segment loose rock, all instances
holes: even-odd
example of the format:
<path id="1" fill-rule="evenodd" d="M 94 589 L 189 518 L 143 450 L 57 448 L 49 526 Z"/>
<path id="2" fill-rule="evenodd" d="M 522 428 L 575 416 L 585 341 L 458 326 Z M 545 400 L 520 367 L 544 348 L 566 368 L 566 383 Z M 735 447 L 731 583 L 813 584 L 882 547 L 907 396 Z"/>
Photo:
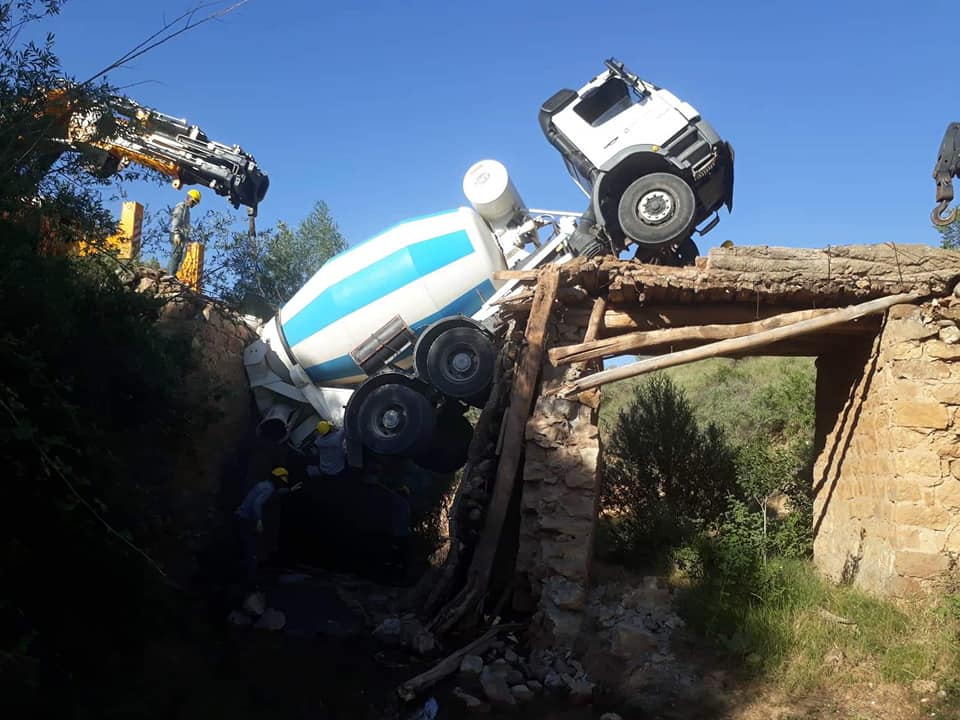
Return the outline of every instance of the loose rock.
<path id="1" fill-rule="evenodd" d="M 615 713 L 606 713 L 601 716 L 600 720 L 622 720 L 621 716 Z"/>
<path id="2" fill-rule="evenodd" d="M 508 649 L 504 654 L 504 658 L 508 663 L 515 664 L 519 661 L 518 655 L 512 650 Z"/>
<path id="3" fill-rule="evenodd" d="M 943 327 L 939 333 L 939 339 L 943 342 L 949 344 L 955 344 L 960 342 L 960 330 L 954 324 L 953 326 Z"/>
<path id="4" fill-rule="evenodd" d="M 543 684 L 536 680 L 529 680 L 526 684 L 534 693 L 538 694 L 543 691 Z"/>

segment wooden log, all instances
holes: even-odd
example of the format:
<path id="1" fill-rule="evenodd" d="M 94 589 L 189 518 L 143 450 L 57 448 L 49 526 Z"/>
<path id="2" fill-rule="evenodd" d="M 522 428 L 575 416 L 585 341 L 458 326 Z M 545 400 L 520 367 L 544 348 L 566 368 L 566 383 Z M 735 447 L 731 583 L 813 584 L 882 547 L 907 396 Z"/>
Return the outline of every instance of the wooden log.
<path id="1" fill-rule="evenodd" d="M 640 361 L 623 366 L 602 371 L 566 384 L 559 391 L 560 396 L 569 396 L 585 390 L 620 380 L 663 369 L 704 359 L 738 353 L 767 345 L 784 339 L 818 331 L 824 328 L 871 314 L 882 312 L 894 305 L 914 302 L 925 296 L 919 293 L 904 293 L 874 300 L 834 311 L 828 315 L 801 321 L 787 326 L 764 331 L 748 336 L 723 340 L 703 346 Z"/>
<path id="2" fill-rule="evenodd" d="M 500 270 L 494 272 L 494 280 L 509 281 L 514 280 L 530 282 L 538 280 L 539 274 L 539 270 Z"/>
<path id="3" fill-rule="evenodd" d="M 514 378 L 509 404 L 503 422 L 503 444 L 498 463 L 496 479 L 484 526 L 470 565 L 466 587 L 450 604 L 456 612 L 442 613 L 436 624 L 441 633 L 453 627 L 486 593 L 519 468 L 523 447 L 526 422 L 530 413 L 544 352 L 547 325 L 559 285 L 559 269 L 555 266 L 548 266 L 542 270 L 536 290 L 536 294 L 525 332 L 525 342 Z"/>
<path id="4" fill-rule="evenodd" d="M 616 356 L 653 346 L 692 341 L 712 341 L 744 336 L 836 312 L 835 310 L 824 309 L 793 312 L 754 322 L 728 325 L 712 325 L 690 326 L 649 331 L 641 331 L 583 343 L 553 348 L 548 352 L 550 361 L 554 366 Z"/>
<path id="5" fill-rule="evenodd" d="M 463 657 L 472 654 L 482 654 L 492 643 L 495 637 L 500 633 L 521 629 L 523 624 L 505 624 L 495 626 L 479 638 L 448 656 L 428 670 L 402 684 L 397 690 L 401 698 L 408 701 L 414 699 L 418 693 L 436 683 L 459 669 Z"/>
<path id="6" fill-rule="evenodd" d="M 597 341 L 603 326 L 606 304 L 605 298 L 600 298 L 595 299 L 584 337 L 584 344 L 591 344 Z M 586 361 L 576 364 L 575 368 L 581 372 L 586 369 L 587 365 Z M 554 350 L 550 350 L 551 361 Z"/>

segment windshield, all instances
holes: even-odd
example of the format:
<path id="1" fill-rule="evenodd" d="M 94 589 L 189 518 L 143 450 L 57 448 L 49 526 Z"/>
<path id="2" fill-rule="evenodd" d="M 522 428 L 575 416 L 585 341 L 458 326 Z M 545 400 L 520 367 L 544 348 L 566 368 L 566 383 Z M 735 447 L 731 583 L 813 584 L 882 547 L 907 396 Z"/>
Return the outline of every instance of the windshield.
<path id="1" fill-rule="evenodd" d="M 627 109 L 632 105 L 641 101 L 641 97 L 620 78 L 611 77 L 602 84 L 586 93 L 573 110 L 585 121 L 594 127 L 601 125 Z"/>

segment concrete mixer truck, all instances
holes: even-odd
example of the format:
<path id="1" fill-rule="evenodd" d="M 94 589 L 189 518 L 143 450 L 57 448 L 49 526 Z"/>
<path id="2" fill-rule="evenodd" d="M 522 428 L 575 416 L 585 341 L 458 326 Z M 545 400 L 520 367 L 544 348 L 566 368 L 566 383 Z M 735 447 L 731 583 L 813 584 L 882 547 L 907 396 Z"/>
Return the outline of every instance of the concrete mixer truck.
<path id="1" fill-rule="evenodd" d="M 495 272 L 505 269 L 533 269 L 548 263 L 564 263 L 576 255 L 618 254 L 635 243 L 647 262 L 693 262 L 685 248 L 698 222 L 732 196 L 732 151 L 690 106 L 608 61 L 608 70 L 578 91 L 560 91 L 540 109 L 541 124 L 592 201 L 585 214 L 528 209 L 502 164 L 492 159 L 478 162 L 465 173 L 462 190 L 471 205 L 402 222 L 330 259 L 258 332 L 260 337 L 244 351 L 244 364 L 260 416 L 258 431 L 261 438 L 309 454 L 319 441 L 318 421 L 327 420 L 340 430 L 349 465 L 359 468 L 367 455 L 405 456 L 431 471 L 449 472 L 463 465 L 472 433 L 465 409 L 485 403 L 494 373 L 497 301 L 512 290 L 514 283 L 497 281 Z M 616 141 L 618 136 L 635 138 L 640 144 Z M 568 109 L 580 119 L 564 118 Z M 634 228 L 626 218 L 636 213 Z"/>

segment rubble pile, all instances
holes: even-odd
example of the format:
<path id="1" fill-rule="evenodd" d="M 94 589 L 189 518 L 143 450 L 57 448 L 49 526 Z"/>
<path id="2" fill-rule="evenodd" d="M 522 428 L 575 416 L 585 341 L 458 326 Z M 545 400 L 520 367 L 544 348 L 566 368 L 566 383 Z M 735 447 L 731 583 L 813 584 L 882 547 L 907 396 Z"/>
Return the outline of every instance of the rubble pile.
<path id="1" fill-rule="evenodd" d="M 505 640 L 495 641 L 484 655 L 468 655 L 463 658 L 456 678 L 457 686 L 453 692 L 466 709 L 483 712 L 492 709 L 513 710 L 539 699 L 563 699 L 574 705 L 584 705 L 592 702 L 597 686 L 590 678 L 583 666 L 570 651 L 536 650 L 527 653 L 514 635 L 508 635 Z"/>

